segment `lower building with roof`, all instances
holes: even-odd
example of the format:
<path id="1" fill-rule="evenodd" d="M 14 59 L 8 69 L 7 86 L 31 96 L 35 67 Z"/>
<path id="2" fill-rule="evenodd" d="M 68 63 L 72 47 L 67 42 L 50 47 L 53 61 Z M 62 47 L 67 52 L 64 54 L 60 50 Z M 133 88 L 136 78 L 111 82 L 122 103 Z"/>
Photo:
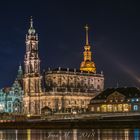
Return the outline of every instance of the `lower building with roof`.
<path id="1" fill-rule="evenodd" d="M 124 88 L 109 88 L 105 90 L 95 97 L 96 98 L 91 99 L 90 104 L 88 106 L 89 111 L 96 113 L 109 112 L 136 112 L 140 111 L 140 90 L 138 88 L 132 87 L 128 87 Z"/>

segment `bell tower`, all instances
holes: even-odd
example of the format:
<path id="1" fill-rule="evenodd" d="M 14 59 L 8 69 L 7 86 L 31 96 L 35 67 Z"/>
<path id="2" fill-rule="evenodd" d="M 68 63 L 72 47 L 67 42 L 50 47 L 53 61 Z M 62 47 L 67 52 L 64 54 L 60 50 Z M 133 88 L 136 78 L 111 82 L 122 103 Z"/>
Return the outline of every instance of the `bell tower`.
<path id="1" fill-rule="evenodd" d="M 86 43 L 84 47 L 85 51 L 83 52 L 84 58 L 84 59 L 81 64 L 80 69 L 82 71 L 90 72 L 95 73 L 96 73 L 96 69 L 95 64 L 92 60 L 92 53 L 90 49 L 91 48 L 89 44 L 88 33 L 89 28 L 86 24 L 85 28 L 86 32 Z"/>
<path id="2" fill-rule="evenodd" d="M 30 27 L 27 34 L 26 35 L 26 52 L 24 58 L 24 68 L 23 83 L 24 95 L 25 97 L 29 97 L 28 104 L 29 102 L 28 108 L 29 106 L 28 112 L 33 114 L 39 111 L 33 110 L 35 111 L 31 111 L 30 107 L 31 105 L 29 104 L 36 104 L 36 99 L 40 96 L 42 92 L 41 87 L 41 81 L 42 77 L 40 73 L 40 60 L 38 54 L 38 36 L 33 26 L 33 20 L 31 16 L 30 23 Z"/>

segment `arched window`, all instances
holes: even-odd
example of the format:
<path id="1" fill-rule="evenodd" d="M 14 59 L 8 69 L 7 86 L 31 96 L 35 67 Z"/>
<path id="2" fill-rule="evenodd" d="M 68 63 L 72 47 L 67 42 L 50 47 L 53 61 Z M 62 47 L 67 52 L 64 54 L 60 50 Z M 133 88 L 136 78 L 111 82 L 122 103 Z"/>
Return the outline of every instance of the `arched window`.
<path id="1" fill-rule="evenodd" d="M 13 112 L 15 112 L 20 113 L 22 110 L 22 106 L 20 101 L 18 100 L 20 99 L 15 99 L 15 101 L 13 103 Z"/>
<path id="2" fill-rule="evenodd" d="M 138 105 L 134 105 L 133 108 L 134 111 L 138 111 Z"/>
<path id="3" fill-rule="evenodd" d="M 97 85 L 97 89 L 99 90 L 100 89 L 100 85 Z"/>

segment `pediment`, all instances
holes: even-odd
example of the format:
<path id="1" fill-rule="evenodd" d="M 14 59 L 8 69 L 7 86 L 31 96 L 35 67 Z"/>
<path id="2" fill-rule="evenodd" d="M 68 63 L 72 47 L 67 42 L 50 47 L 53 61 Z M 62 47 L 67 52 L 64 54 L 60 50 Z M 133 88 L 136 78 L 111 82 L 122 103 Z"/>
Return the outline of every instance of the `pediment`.
<path id="1" fill-rule="evenodd" d="M 118 97 L 125 98 L 125 96 L 119 92 L 117 91 L 114 92 L 107 97 L 109 98 L 114 97 Z"/>

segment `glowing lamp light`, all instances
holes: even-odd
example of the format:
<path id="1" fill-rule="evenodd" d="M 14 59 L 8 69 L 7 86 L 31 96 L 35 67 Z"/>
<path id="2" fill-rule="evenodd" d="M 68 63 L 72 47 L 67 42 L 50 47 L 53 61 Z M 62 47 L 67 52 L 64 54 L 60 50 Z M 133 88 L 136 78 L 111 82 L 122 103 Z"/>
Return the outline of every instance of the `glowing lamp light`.
<path id="1" fill-rule="evenodd" d="M 130 101 L 134 102 L 136 100 L 133 99 Z"/>
<path id="2" fill-rule="evenodd" d="M 32 115 L 28 114 L 27 113 L 27 117 L 30 117 Z"/>
<path id="3" fill-rule="evenodd" d="M 4 104 L 0 104 L 0 111 L 4 110 Z"/>

